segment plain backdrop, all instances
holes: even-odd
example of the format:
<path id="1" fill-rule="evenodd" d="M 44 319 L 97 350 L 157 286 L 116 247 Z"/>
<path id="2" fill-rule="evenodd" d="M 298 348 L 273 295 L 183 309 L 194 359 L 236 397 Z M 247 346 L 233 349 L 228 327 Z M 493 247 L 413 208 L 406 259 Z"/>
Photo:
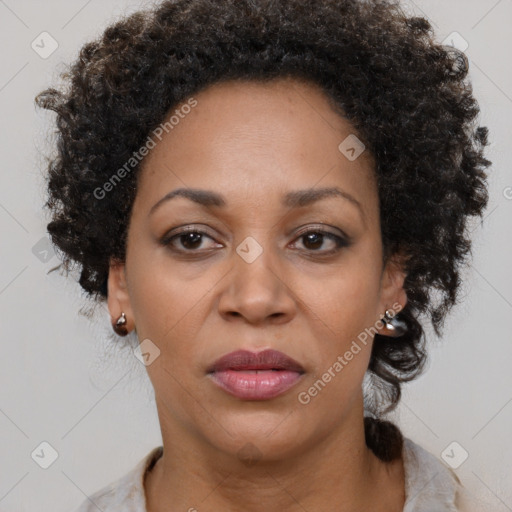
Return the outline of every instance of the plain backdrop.
<path id="1" fill-rule="evenodd" d="M 17 0 L 0 0 L 0 94 L 1 128 L 0 215 L 1 241 L 0 290 L 0 511 L 72 512 L 87 496 L 128 471 L 161 440 L 152 390 L 144 367 L 122 343 L 112 343 L 108 311 L 101 305 L 92 320 L 82 314 L 87 305 L 75 277 L 48 271 L 60 263 L 48 244 L 42 175 L 51 149 L 53 114 L 35 108 L 33 99 L 40 90 L 56 83 L 63 64 L 74 60 L 80 47 L 120 16 L 151 4 L 124 0 Z M 483 222 L 473 224 L 473 261 L 464 274 L 463 300 L 448 317 L 443 337 L 438 341 L 427 327 L 430 350 L 430 366 L 421 378 L 405 386 L 403 399 L 395 417 L 406 435 L 442 459 L 446 449 L 459 460 L 468 457 L 456 470 L 462 481 L 498 512 L 512 511 L 512 340 L 509 321 L 512 317 L 512 274 L 510 270 L 512 239 L 512 180 L 511 163 L 512 71 L 510 56 L 512 49 L 512 0 L 421 0 L 403 2 L 406 12 L 425 15 L 431 20 L 439 40 L 465 46 L 470 63 L 470 79 L 481 108 L 480 123 L 489 127 L 491 143 L 486 156 L 494 163 L 489 172 L 490 202 Z M 31 46 L 46 31 L 59 47 L 46 59 Z M 42 450 L 56 460 L 45 470 L 36 455 Z"/>

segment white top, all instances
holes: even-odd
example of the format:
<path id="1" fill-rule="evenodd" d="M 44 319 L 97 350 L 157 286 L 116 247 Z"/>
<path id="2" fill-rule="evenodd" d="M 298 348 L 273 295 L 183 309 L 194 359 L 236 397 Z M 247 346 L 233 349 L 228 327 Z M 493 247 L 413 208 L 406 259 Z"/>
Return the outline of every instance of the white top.
<path id="1" fill-rule="evenodd" d="M 402 512 L 482 512 L 486 510 L 486 506 L 475 497 L 463 486 L 453 470 L 447 466 L 443 462 L 409 439 L 404 437 L 403 453 L 405 478 L 405 504 Z M 150 470 L 163 452 L 163 446 L 155 448 L 147 455 L 131 470 L 123 476 L 88 497 L 75 512 L 96 512 L 100 510 L 104 512 L 147 512 L 144 487 L 144 478 L 146 471 Z"/>

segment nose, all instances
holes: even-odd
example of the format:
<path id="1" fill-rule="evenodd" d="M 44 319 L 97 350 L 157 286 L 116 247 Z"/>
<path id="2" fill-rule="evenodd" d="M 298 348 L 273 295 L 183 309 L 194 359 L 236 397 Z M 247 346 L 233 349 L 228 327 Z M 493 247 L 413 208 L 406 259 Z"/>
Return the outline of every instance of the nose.
<path id="1" fill-rule="evenodd" d="M 279 264 L 278 259 L 270 249 L 264 249 L 254 260 L 246 258 L 243 251 L 247 247 L 240 243 L 239 252 L 233 251 L 232 260 L 232 267 L 226 276 L 225 286 L 219 300 L 219 312 L 227 320 L 231 321 L 236 318 L 241 318 L 251 324 L 259 324 L 267 322 L 278 324 L 289 322 L 296 313 L 296 298 L 290 278 L 290 272 L 286 272 L 283 265 Z"/>

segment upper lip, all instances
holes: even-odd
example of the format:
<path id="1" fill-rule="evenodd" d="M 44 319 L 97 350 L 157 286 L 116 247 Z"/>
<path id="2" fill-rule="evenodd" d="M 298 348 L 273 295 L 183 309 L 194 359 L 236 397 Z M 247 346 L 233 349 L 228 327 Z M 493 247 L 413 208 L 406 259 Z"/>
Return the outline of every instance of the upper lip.
<path id="1" fill-rule="evenodd" d="M 286 370 L 295 371 L 300 373 L 304 373 L 303 367 L 296 361 L 282 352 L 272 349 L 268 349 L 257 353 L 246 350 L 238 350 L 227 354 L 216 360 L 214 364 L 208 368 L 208 373 L 230 369 L 233 370 Z"/>

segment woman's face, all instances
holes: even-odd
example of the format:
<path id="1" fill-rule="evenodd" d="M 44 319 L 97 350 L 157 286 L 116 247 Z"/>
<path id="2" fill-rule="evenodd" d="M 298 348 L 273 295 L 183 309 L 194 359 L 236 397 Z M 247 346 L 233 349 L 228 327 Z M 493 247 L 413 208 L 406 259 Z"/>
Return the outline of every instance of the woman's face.
<path id="1" fill-rule="evenodd" d="M 129 329 L 134 329 L 150 354 L 147 369 L 154 388 L 162 431 L 177 443 L 201 443 L 234 455 L 250 442 L 263 458 L 275 458 L 296 453 L 343 429 L 360 427 L 362 419 L 362 381 L 369 362 L 373 335 L 360 335 L 377 324 L 386 309 L 407 303 L 400 268 L 389 265 L 383 270 L 377 189 L 370 154 L 350 151 L 350 145 L 351 125 L 332 110 L 324 94 L 314 86 L 283 78 L 268 84 L 252 82 L 227 82 L 210 87 L 193 97 L 179 118 L 146 157 L 130 220 L 125 264 L 110 267 L 108 305 L 113 319 L 125 311 Z M 303 373 L 291 374 L 290 387 L 275 396 L 237 396 L 219 386 L 208 371 L 218 358 L 239 349 L 257 352 L 267 349 L 279 350 L 300 364 Z M 316 200 L 284 201 L 288 197 L 297 197 L 300 191 L 317 191 L 336 188 L 340 193 L 317 196 Z M 178 189 L 203 191 L 201 204 L 181 194 L 160 202 L 167 194 Z M 244 372 L 247 379 L 262 379 L 253 372 Z M 220 197 L 221 201 L 206 199 L 208 193 Z M 197 233 L 178 236 L 185 228 Z"/>

